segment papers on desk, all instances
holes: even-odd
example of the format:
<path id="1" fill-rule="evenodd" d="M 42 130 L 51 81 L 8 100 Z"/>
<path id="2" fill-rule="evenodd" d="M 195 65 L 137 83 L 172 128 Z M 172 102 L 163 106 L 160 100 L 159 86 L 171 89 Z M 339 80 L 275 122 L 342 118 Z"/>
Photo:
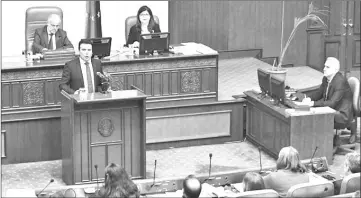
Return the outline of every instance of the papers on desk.
<path id="1" fill-rule="evenodd" d="M 199 43 L 189 42 L 187 43 L 182 43 L 181 42 L 182 46 L 175 46 L 173 50 L 175 54 L 176 53 L 181 53 L 184 55 L 188 55 L 205 54 L 217 54 L 218 52 L 214 50 L 209 47 Z"/>
<path id="2" fill-rule="evenodd" d="M 295 109 L 286 109 L 285 112 L 291 116 L 299 116 L 306 115 L 317 114 L 321 114 L 336 113 L 334 112 L 336 111 L 329 107 L 311 107 L 309 111 L 298 111 Z"/>

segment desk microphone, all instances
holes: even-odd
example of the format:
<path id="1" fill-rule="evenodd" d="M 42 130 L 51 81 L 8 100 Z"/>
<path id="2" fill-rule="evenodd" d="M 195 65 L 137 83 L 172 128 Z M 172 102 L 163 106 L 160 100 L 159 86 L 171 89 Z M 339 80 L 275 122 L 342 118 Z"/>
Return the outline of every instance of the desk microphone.
<path id="1" fill-rule="evenodd" d="M 262 174 L 266 172 L 262 171 L 262 161 L 261 157 L 262 159 L 261 155 L 261 151 L 262 149 L 259 145 L 258 149 L 259 153 L 260 169 L 259 174 Z"/>
<path id="2" fill-rule="evenodd" d="M 39 197 L 40 194 L 53 182 L 54 182 L 54 179 L 51 179 L 47 185 L 35 196 Z"/>
<path id="3" fill-rule="evenodd" d="M 209 174 L 208 178 L 203 181 L 203 183 L 207 181 L 207 180 L 211 180 L 214 178 L 211 178 L 211 165 L 212 155 L 213 157 L 212 153 L 209 153 L 209 161 L 210 159 L 209 168 Z"/>
<path id="4" fill-rule="evenodd" d="M 316 146 L 312 156 L 310 160 L 311 167 L 311 171 L 314 172 L 316 171 L 314 166 L 313 165 L 313 158 L 318 148 L 317 146 Z"/>
<path id="5" fill-rule="evenodd" d="M 153 179 L 153 183 L 150 187 L 156 186 L 155 185 L 155 178 L 156 170 L 157 160 L 155 160 L 154 165 Z"/>
<path id="6" fill-rule="evenodd" d="M 99 191 L 99 183 L 98 172 L 97 167 L 98 169 L 98 165 L 94 165 L 96 173 L 97 181 L 97 188 Z"/>

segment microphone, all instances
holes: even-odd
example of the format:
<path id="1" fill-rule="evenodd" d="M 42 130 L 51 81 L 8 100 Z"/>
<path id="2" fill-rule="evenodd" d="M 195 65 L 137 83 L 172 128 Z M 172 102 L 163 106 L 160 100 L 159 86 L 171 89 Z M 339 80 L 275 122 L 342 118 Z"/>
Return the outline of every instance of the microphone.
<path id="1" fill-rule="evenodd" d="M 213 156 L 211 152 L 209 155 L 210 162 L 209 165 L 209 174 L 208 178 L 203 181 L 202 183 L 204 183 L 209 180 L 212 180 L 214 178 L 211 178 L 211 164 L 212 156 Z"/>
<path id="2" fill-rule="evenodd" d="M 209 175 L 208 180 L 210 178 L 211 174 L 211 165 L 212 153 L 210 153 L 209 156 L 210 160 L 209 169 Z"/>
<path id="3" fill-rule="evenodd" d="M 157 160 L 155 160 L 154 164 L 155 162 L 154 166 L 154 170 L 153 174 L 154 172 L 153 177 L 153 184 L 151 186 L 152 188 L 155 184 L 155 176 L 156 170 Z"/>
<path id="4" fill-rule="evenodd" d="M 312 172 L 316 172 L 316 170 L 314 166 L 313 165 L 313 158 L 318 148 L 317 146 L 316 146 L 312 156 L 310 160 L 311 168 L 311 170 Z"/>
<path id="5" fill-rule="evenodd" d="M 94 165 L 96 173 L 97 181 L 97 188 L 99 191 L 99 183 L 98 172 L 97 167 L 98 169 L 98 165 Z"/>
<path id="6" fill-rule="evenodd" d="M 54 182 L 54 179 L 51 179 L 47 185 L 35 196 L 39 197 L 40 194 L 53 182 Z"/>
<path id="7" fill-rule="evenodd" d="M 258 149 L 259 153 L 260 165 L 260 169 L 259 174 L 262 174 L 266 172 L 262 171 L 262 165 L 261 152 L 262 149 L 259 145 Z"/>

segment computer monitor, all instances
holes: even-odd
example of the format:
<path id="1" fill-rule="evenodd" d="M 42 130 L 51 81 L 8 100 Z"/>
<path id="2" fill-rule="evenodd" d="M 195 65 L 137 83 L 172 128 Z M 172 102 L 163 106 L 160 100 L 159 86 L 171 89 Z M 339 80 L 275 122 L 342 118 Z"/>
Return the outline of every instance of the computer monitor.
<path id="1" fill-rule="evenodd" d="M 171 33 L 165 32 L 162 32 L 160 33 L 141 34 L 140 36 L 139 47 L 139 53 L 140 55 L 144 55 L 153 54 L 154 51 L 157 51 L 158 53 L 169 52 L 170 34 Z"/>
<path id="2" fill-rule="evenodd" d="M 97 38 L 81 39 L 83 40 L 87 40 L 91 42 L 92 44 L 92 49 L 93 57 L 96 56 L 100 59 L 106 56 L 109 56 L 110 54 L 111 48 L 111 44 L 112 38 L 110 37 L 105 37 L 101 38 Z"/>
<path id="3" fill-rule="evenodd" d="M 270 74 L 264 70 L 260 68 L 257 69 L 258 79 L 259 85 L 263 94 L 270 94 Z"/>
<path id="4" fill-rule="evenodd" d="M 283 80 L 276 76 L 271 75 L 271 87 L 270 85 L 271 91 L 271 97 L 281 103 L 283 103 L 285 98 L 285 84 L 284 80 Z"/>

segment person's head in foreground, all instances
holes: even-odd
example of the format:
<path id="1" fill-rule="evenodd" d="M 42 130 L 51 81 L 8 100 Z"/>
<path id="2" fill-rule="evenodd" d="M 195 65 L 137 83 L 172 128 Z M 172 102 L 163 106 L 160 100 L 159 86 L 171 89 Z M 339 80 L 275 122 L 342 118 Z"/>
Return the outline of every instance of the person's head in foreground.
<path id="1" fill-rule="evenodd" d="M 55 34 L 58 30 L 60 28 L 61 20 L 60 16 L 56 14 L 52 14 L 50 15 L 49 16 L 47 22 L 47 29 L 50 34 Z"/>
<path id="2" fill-rule="evenodd" d="M 280 152 L 277 160 L 276 165 L 277 170 L 283 169 L 284 170 L 289 170 L 293 172 L 302 172 L 302 173 L 307 171 L 306 167 L 302 164 L 300 159 L 299 154 L 297 150 L 291 146 L 287 147 L 282 148 Z"/>
<path id="3" fill-rule="evenodd" d="M 202 186 L 199 180 L 193 175 L 190 175 L 186 177 L 183 182 L 183 194 L 182 198 L 198 198 L 201 192 L 202 188 Z"/>
<path id="4" fill-rule="evenodd" d="M 119 165 L 114 163 L 110 163 L 105 169 L 105 177 L 104 186 L 100 189 L 99 194 L 98 192 L 99 197 L 139 197 L 140 195 L 138 189 L 136 185 L 131 179 L 125 169 L 123 168 Z"/>
<path id="5" fill-rule="evenodd" d="M 334 57 L 328 57 L 326 61 L 325 62 L 323 72 L 324 72 L 324 76 L 328 79 L 329 79 L 337 73 L 340 69 L 340 63 L 338 59 Z"/>
<path id="6" fill-rule="evenodd" d="M 143 6 L 139 8 L 137 15 L 137 27 L 141 28 L 146 27 L 147 27 L 149 32 L 151 32 L 152 29 L 155 24 L 155 23 L 152 11 L 151 10 L 148 6 Z M 145 31 L 142 29 L 141 29 L 141 30 Z"/>
<path id="7" fill-rule="evenodd" d="M 259 190 L 265 189 L 265 185 L 262 176 L 260 174 L 253 172 L 249 172 L 244 176 L 243 181 L 244 192 L 248 191 Z"/>
<path id="8" fill-rule="evenodd" d="M 345 156 L 344 168 L 344 172 L 345 176 L 355 173 L 360 173 L 360 153 L 356 152 L 351 152 L 353 153 L 347 153 Z"/>

